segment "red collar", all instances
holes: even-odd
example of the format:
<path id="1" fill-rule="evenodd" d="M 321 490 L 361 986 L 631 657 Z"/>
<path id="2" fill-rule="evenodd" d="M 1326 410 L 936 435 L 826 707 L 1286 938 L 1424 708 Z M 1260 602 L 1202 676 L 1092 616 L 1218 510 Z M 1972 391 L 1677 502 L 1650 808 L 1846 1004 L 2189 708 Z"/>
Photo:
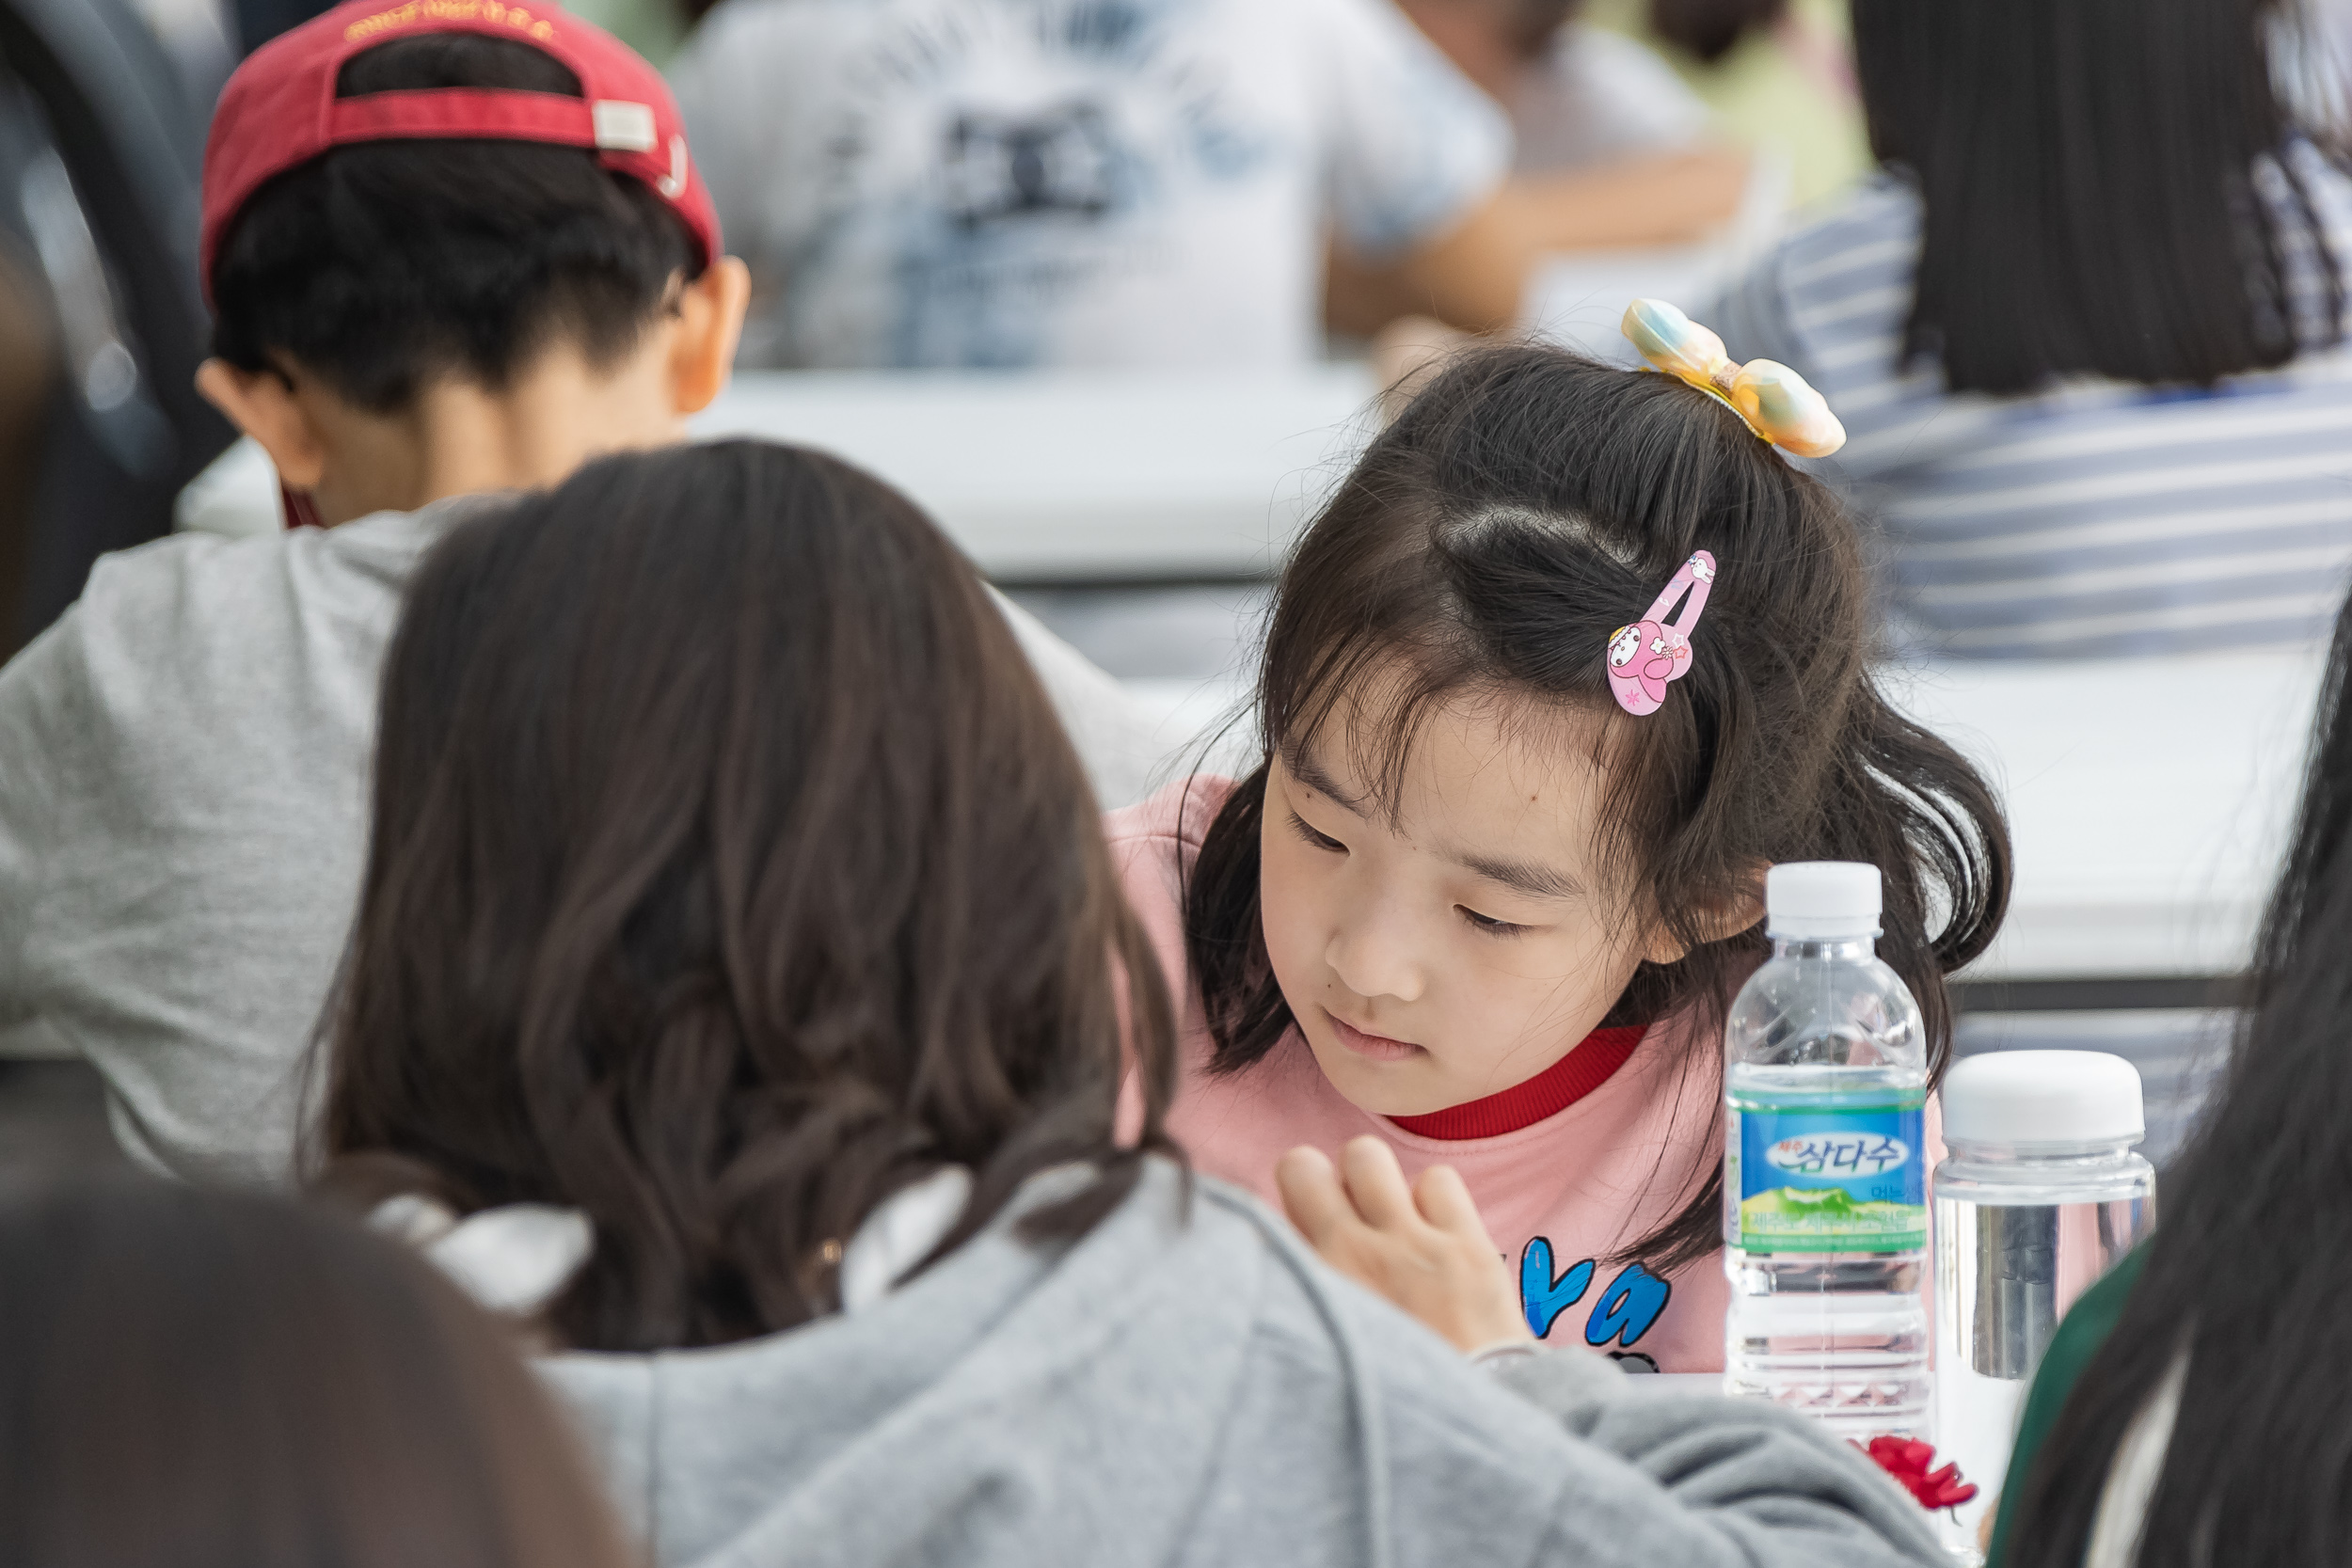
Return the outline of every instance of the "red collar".
<path id="1" fill-rule="evenodd" d="M 1426 1114 L 1389 1118 L 1402 1131 L 1432 1139 L 1456 1141 L 1497 1136 L 1522 1129 L 1559 1113 L 1602 1086 L 1629 1058 L 1647 1030 L 1646 1024 L 1597 1029 L 1550 1067 L 1530 1079 L 1490 1096 Z"/>

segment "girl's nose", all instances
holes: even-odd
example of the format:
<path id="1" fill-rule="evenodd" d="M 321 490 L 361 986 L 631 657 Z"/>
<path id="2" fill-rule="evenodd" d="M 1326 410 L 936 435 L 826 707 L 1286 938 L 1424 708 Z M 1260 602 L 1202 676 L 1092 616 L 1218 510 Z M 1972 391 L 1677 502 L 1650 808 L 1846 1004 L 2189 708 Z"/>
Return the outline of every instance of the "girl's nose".
<path id="1" fill-rule="evenodd" d="M 1406 922 L 1375 907 L 1362 911 L 1335 928 L 1324 951 L 1327 963 L 1344 988 L 1366 999 L 1387 997 L 1408 1003 L 1418 1001 L 1424 990 L 1425 974 L 1418 947 Z"/>

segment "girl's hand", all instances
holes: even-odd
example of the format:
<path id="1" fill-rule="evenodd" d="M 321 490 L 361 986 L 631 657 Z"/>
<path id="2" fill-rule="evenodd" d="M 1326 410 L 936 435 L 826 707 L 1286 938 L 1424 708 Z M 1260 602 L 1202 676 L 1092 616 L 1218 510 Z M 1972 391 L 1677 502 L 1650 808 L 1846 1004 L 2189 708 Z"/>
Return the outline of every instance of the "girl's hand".
<path id="1" fill-rule="evenodd" d="M 1444 1337 L 1465 1354 L 1498 1344 L 1533 1339 L 1511 1279 L 1458 1174 L 1449 1166 L 1432 1166 L 1408 1189 L 1395 1154 L 1384 1142 L 1368 1134 L 1346 1144 L 1339 1171 L 1320 1149 L 1295 1148 L 1277 1164 L 1277 1180 L 1289 1217 L 1327 1263 L 1383 1296 Z"/>

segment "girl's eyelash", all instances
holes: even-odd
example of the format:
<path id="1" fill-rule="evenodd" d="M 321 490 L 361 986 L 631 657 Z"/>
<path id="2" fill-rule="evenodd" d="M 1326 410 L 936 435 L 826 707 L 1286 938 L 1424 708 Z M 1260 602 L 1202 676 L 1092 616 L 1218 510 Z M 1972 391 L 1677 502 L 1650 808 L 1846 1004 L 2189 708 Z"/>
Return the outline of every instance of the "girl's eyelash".
<path id="1" fill-rule="evenodd" d="M 1312 847 L 1328 851 L 1343 851 L 1346 847 L 1342 843 L 1316 831 L 1294 811 L 1290 815 L 1291 824 L 1296 835 Z"/>
<path id="2" fill-rule="evenodd" d="M 1497 937 L 1510 937 L 1519 935 L 1528 928 L 1524 926 L 1494 920 L 1466 907 L 1456 906 L 1458 911 L 1471 927 L 1483 934 Z"/>

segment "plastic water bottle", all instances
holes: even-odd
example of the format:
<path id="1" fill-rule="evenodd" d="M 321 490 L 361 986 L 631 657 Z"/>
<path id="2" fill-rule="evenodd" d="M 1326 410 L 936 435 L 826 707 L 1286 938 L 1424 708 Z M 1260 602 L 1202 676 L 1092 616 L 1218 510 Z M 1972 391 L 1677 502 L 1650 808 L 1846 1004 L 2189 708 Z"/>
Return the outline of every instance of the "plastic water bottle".
<path id="1" fill-rule="evenodd" d="M 1725 1266 L 1731 1285 L 1726 1329 L 1725 1392 L 1772 1399 L 1819 1418 L 1839 1436 L 1863 1441 L 1879 1433 L 1925 1438 L 1931 1413 L 1930 1343 L 1923 1291 L 1929 1219 L 1925 1189 L 1925 1044 L 1917 1005 L 1897 974 L 1874 956 L 1883 889 L 1877 867 L 1856 863 L 1799 863 L 1774 866 L 1767 876 L 1767 928 L 1774 952 L 1743 987 L 1731 1007 L 1726 1033 Z"/>
<path id="2" fill-rule="evenodd" d="M 2003 1483 L 2026 1385 L 2067 1307 L 2145 1233 L 2154 1219 L 2154 1171 L 2132 1148 L 2144 1136 L 2141 1082 L 2135 1067 L 2121 1057 L 2088 1051 L 2018 1051 L 1975 1056 L 1953 1066 L 1942 1085 L 1943 1128 L 1949 1153 L 1935 1170 L 1937 1431 L 1940 1447 L 1981 1490 L 1956 1513 L 1955 1545 L 1964 1551 Z"/>

